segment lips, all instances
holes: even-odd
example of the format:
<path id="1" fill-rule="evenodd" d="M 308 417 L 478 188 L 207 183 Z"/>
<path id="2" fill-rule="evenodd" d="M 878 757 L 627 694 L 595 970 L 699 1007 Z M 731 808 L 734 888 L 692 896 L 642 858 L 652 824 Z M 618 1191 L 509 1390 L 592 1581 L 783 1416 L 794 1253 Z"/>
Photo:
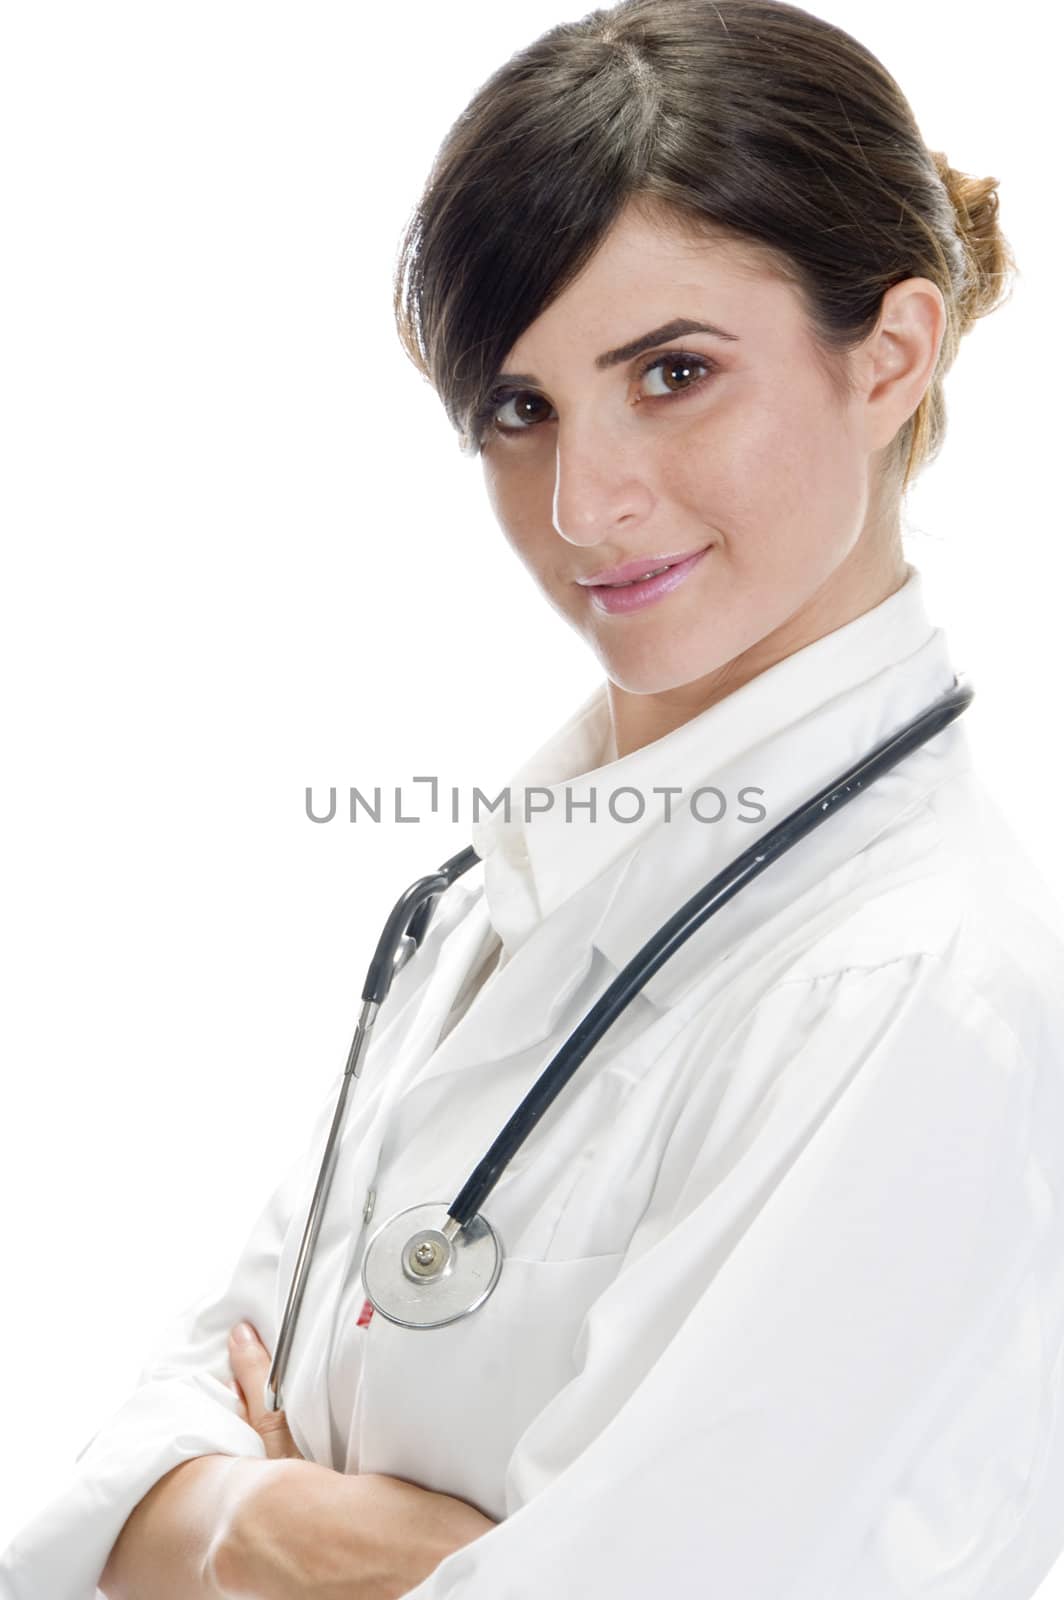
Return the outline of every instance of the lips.
<path id="1" fill-rule="evenodd" d="M 686 557 L 667 563 L 655 575 L 648 577 L 639 576 L 626 581 L 593 583 L 588 586 L 589 604 L 594 611 L 611 616 L 621 616 L 643 611 L 646 607 L 657 603 L 684 584 L 694 570 L 707 560 L 714 546 L 708 545 Z M 628 563 L 629 571 L 633 565 L 646 567 L 643 563 Z"/>
<path id="2" fill-rule="evenodd" d="M 614 588 L 627 587 L 668 571 L 674 563 L 663 563 L 662 565 L 625 581 L 615 581 L 608 584 L 600 582 L 592 587 L 609 587 Z"/>
<path id="3" fill-rule="evenodd" d="M 644 578 L 649 574 L 678 564 L 699 553 L 703 546 L 679 553 L 643 556 L 611 568 L 604 568 L 588 577 L 575 580 L 586 587 L 605 587 L 628 584 Z"/>

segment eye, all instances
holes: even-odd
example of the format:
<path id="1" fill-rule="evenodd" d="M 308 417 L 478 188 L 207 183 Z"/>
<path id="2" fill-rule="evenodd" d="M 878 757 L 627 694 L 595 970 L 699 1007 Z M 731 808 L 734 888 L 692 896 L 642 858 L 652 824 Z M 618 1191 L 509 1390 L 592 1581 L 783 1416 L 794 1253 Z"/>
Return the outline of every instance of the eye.
<path id="1" fill-rule="evenodd" d="M 527 432 L 539 422 L 548 419 L 552 409 L 543 397 L 532 391 L 502 390 L 490 395 L 478 419 L 481 433 L 490 429 L 505 435 Z M 641 380 L 660 372 L 663 382 L 680 378 L 680 388 L 666 388 L 645 395 L 643 399 L 671 401 L 680 399 L 705 383 L 716 369 L 716 364 L 708 358 L 684 352 L 668 352 L 652 358 L 637 373 Z M 503 411 L 511 405 L 515 408 L 509 419 L 501 420 Z"/>
<path id="2" fill-rule="evenodd" d="M 693 369 L 701 369 L 703 376 L 694 379 L 679 390 L 667 389 L 656 394 L 651 394 L 650 398 L 659 398 L 687 393 L 701 385 L 713 370 L 714 365 L 709 359 L 687 354 L 671 352 L 654 358 L 641 369 L 640 376 L 644 378 L 654 372 L 670 378 L 678 374 L 686 375 L 689 379 Z"/>
<path id="3" fill-rule="evenodd" d="M 551 410 L 543 398 L 531 391 L 503 391 L 490 398 L 483 417 L 484 423 L 494 422 L 498 432 L 511 433 L 526 431 L 543 417 L 536 415 L 536 408 Z M 512 418 L 500 424 L 499 418 L 504 409 L 516 403 L 516 408 Z"/>

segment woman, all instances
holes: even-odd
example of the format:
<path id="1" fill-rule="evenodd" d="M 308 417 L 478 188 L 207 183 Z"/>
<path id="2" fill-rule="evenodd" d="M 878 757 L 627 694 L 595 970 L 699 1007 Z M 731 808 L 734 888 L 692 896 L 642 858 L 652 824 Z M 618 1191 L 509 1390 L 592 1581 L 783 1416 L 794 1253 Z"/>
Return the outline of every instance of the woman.
<path id="1" fill-rule="evenodd" d="M 512 809 L 481 816 L 471 838 L 485 865 L 446 892 L 426 940 L 385 1003 L 343 1142 L 285 1389 L 285 1412 L 265 1411 L 263 1388 L 337 1085 L 330 1085 L 312 1143 L 264 1210 L 225 1292 L 191 1307 L 126 1404 L 89 1443 L 66 1490 L 14 1543 L 0 1569 L 13 1600 L 127 1600 L 199 1595 L 493 1597 L 718 1593 L 750 1600 L 1029 1597 L 1059 1551 L 1064 1429 L 1054 1425 L 1062 1340 L 1063 1026 L 1059 916 L 972 773 L 963 725 L 952 723 L 750 884 L 659 970 L 537 1126 L 486 1207 L 507 1246 L 500 1283 L 475 1316 L 414 1332 L 372 1312 L 359 1276 L 366 1239 L 395 1211 L 452 1196 L 558 1046 L 653 929 L 749 843 L 955 683 L 954 666 L 900 545 L 900 500 L 945 434 L 942 382 L 967 327 L 1001 301 L 1010 265 L 992 180 L 966 179 L 928 149 L 886 69 L 843 31 L 777 0 L 628 0 L 546 33 L 486 82 L 445 140 L 405 242 L 395 298 L 402 339 L 483 470 L 495 516 L 538 586 L 595 652 L 605 680 L 511 780 Z"/>

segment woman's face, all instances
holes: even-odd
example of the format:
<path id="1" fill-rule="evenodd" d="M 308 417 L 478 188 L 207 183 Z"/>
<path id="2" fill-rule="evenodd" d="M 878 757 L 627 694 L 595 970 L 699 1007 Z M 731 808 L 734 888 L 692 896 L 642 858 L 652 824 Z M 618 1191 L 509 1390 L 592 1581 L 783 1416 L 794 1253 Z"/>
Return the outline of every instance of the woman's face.
<path id="1" fill-rule="evenodd" d="M 854 396 L 839 397 L 814 354 L 800 302 L 791 286 L 745 260 L 732 241 L 693 244 L 628 208 L 583 272 L 516 341 L 493 388 L 501 398 L 485 427 L 482 462 L 492 507 L 508 539 L 551 603 L 591 645 L 616 690 L 670 697 L 672 710 L 690 714 L 788 653 L 882 600 L 905 578 L 904 559 L 870 514 L 873 453 L 887 444 L 920 397 L 919 351 L 929 363 L 937 351 L 932 316 L 899 310 L 900 338 L 852 369 L 867 381 Z M 646 586 L 610 589 L 586 584 L 603 570 L 633 563 L 639 573 L 692 554 L 694 560 Z M 876 376 L 907 375 L 911 394 L 869 404 Z M 721 330 L 660 332 L 681 317 Z M 620 351 L 653 330 L 659 330 L 646 349 Z"/>

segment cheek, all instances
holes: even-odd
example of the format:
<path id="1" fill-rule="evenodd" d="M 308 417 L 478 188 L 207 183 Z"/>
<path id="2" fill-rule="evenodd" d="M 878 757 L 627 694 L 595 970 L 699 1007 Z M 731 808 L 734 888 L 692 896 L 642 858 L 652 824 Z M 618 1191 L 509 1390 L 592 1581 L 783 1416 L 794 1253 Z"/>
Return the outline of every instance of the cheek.
<path id="1" fill-rule="evenodd" d="M 726 404 L 706 412 L 670 453 L 666 478 L 673 497 L 689 505 L 707 525 L 716 527 L 731 544 L 730 554 L 739 562 L 771 549 L 778 560 L 780 541 L 785 537 L 793 544 L 829 540 L 833 529 L 841 539 L 850 537 L 863 509 L 863 481 L 845 410 L 818 385 L 790 386 L 781 382 L 771 387 L 735 387 Z"/>

